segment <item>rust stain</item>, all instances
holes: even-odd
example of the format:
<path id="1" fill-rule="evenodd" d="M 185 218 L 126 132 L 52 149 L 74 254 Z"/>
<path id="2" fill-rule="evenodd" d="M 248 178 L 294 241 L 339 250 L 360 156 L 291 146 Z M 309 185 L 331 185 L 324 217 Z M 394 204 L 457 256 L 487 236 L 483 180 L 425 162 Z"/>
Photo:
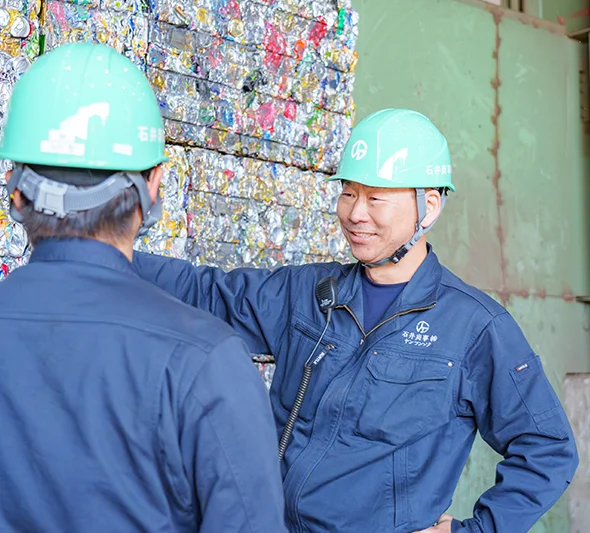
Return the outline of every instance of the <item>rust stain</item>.
<path id="1" fill-rule="evenodd" d="M 575 301 L 575 297 L 573 293 L 570 288 L 566 287 L 562 295 L 563 300 L 567 302 L 571 302 Z"/>
<path id="2" fill-rule="evenodd" d="M 499 164 L 500 135 L 499 124 L 499 119 L 501 112 L 501 108 L 499 102 L 499 97 L 501 82 L 499 64 L 500 60 L 499 56 L 501 43 L 500 30 L 500 25 L 503 15 L 503 11 L 499 9 L 489 8 L 493 18 L 495 26 L 495 43 L 493 53 L 493 57 L 495 64 L 495 73 L 493 78 L 490 82 L 494 93 L 494 105 L 491 120 L 494 126 L 494 137 L 492 145 L 489 149 L 494 161 L 494 173 L 492 177 L 492 182 L 496 195 L 496 202 L 498 221 L 497 235 L 499 240 L 500 248 L 501 289 L 498 293 L 503 305 L 506 306 L 509 299 L 509 294 L 506 289 L 507 269 L 507 261 L 505 255 L 505 234 L 502 222 L 501 213 L 501 208 L 503 201 L 500 186 L 500 180 L 502 175 Z"/>
<path id="3" fill-rule="evenodd" d="M 504 11 L 500 8 L 492 5 L 485 6 L 492 15 L 496 26 L 500 26 L 499 25 L 504 15 Z"/>
<path id="4" fill-rule="evenodd" d="M 541 289 L 535 292 L 534 296 L 540 299 L 545 299 L 547 298 L 547 294 L 545 289 Z"/>
<path id="5" fill-rule="evenodd" d="M 512 290 L 505 288 L 499 289 L 484 289 L 485 292 L 497 294 L 503 302 L 509 302 L 512 297 L 519 297 L 524 299 L 533 298 L 544 300 L 548 298 L 559 298 L 567 302 L 572 302 L 576 301 L 576 298 L 570 289 L 565 289 L 562 294 L 554 295 L 548 295 L 545 289 L 540 289 L 533 292 L 526 289 Z"/>
<path id="6" fill-rule="evenodd" d="M 503 306 L 505 307 L 509 304 L 511 295 L 510 291 L 509 291 L 505 289 L 500 289 L 495 291 L 497 295 L 498 295 Z"/>
<path id="7" fill-rule="evenodd" d="M 560 35 L 566 35 L 562 28 L 554 23 L 548 23 L 536 17 L 523 13 L 519 13 L 506 8 L 493 5 L 486 5 L 485 9 L 493 16 L 495 24 L 499 25 L 503 17 L 506 17 L 517 21 L 525 25 L 538 29 L 542 28 L 543 30 Z M 558 17 L 559 25 L 564 26 L 565 24 L 562 17 Z"/>
<path id="8" fill-rule="evenodd" d="M 535 29 L 539 29 L 540 27 L 540 25 L 538 21 L 534 20 L 531 23 L 531 24 Z"/>
<path id="9" fill-rule="evenodd" d="M 519 291 L 518 290 L 517 294 L 524 299 L 528 299 L 531 295 L 529 291 L 525 289 L 523 289 Z"/>
<path id="10" fill-rule="evenodd" d="M 562 20 L 567 19 L 577 18 L 589 16 L 590 14 L 590 8 L 586 8 L 572 13 L 563 17 L 558 17 L 562 19 Z"/>
<path id="11" fill-rule="evenodd" d="M 503 246 L 505 242 L 505 238 L 503 229 L 501 225 L 499 224 L 496 232 L 497 234 L 498 239 L 501 245 Z"/>

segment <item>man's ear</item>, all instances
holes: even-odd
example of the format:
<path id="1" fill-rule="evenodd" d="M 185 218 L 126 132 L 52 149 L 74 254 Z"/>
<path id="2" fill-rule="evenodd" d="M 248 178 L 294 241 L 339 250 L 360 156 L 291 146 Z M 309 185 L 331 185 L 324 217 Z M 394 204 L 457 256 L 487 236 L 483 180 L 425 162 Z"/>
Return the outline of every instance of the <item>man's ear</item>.
<path id="1" fill-rule="evenodd" d="M 435 189 L 431 189 L 426 191 L 425 192 L 426 214 L 424 218 L 421 223 L 421 225 L 424 229 L 430 226 L 437 220 L 441 212 L 442 206 L 442 201 L 441 196 L 439 191 Z"/>
<path id="2" fill-rule="evenodd" d="M 20 190 L 16 189 L 15 190 L 11 195 L 11 200 L 16 208 L 19 212 L 22 212 L 22 194 Z M 12 175 L 12 170 L 9 170 L 6 174 L 6 178 L 7 184 L 10 180 Z"/>
<path id="3" fill-rule="evenodd" d="M 152 203 L 155 203 L 159 193 L 159 188 L 160 184 L 163 174 L 163 170 L 160 164 L 152 169 L 146 183 L 148 190 Z"/>

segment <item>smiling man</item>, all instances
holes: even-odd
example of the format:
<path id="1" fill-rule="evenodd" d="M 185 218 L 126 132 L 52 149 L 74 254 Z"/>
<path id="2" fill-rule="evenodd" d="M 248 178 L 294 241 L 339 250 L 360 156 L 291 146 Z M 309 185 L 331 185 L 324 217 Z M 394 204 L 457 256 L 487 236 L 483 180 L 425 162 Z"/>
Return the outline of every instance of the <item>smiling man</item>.
<path id="1" fill-rule="evenodd" d="M 448 192 L 454 191 L 447 140 L 427 117 L 409 110 L 386 109 L 366 118 L 354 128 L 336 177 L 343 185 L 337 215 L 357 263 L 348 265 L 333 263 L 279 268 L 275 270 L 239 269 L 227 273 L 212 267 L 194 268 L 190 263 L 137 253 L 134 261 L 139 274 L 192 305 L 213 312 L 237 329 L 254 353 L 272 353 L 278 363 L 270 395 L 277 427 L 288 447 L 281 450 L 288 525 L 291 533 L 337 532 L 526 533 L 566 490 L 577 466 L 577 452 L 569 423 L 536 355 L 507 311 L 491 298 L 460 280 L 440 264 L 424 236 L 440 216 Z M 485 441 L 504 458 L 498 465 L 495 484 L 478 499 L 472 517 L 461 522 L 445 514 L 478 430 Z M 315 288 L 328 276 L 337 283 L 336 297 L 315 298 Z M 307 393 L 302 403 L 300 383 L 307 360 L 314 373 L 306 371 Z M 284 431 L 294 404 L 300 408 L 291 433 Z"/>

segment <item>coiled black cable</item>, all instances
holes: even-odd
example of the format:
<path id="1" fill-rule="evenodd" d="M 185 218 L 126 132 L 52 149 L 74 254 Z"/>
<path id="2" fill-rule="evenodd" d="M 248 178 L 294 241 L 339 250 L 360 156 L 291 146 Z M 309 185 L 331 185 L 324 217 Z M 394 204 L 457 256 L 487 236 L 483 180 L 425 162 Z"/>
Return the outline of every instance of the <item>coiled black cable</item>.
<path id="1" fill-rule="evenodd" d="M 330 322 L 332 309 L 327 310 L 327 318 L 325 327 L 320 337 L 307 360 L 304 366 L 303 374 L 293 406 L 281 435 L 279 446 L 279 461 L 282 462 L 287 448 L 297 419 L 307 391 L 311 378 L 314 369 L 317 365 L 334 346 L 332 345 L 327 345 L 318 356 L 312 362 L 312 359 L 326 332 Z"/>
<path id="2" fill-rule="evenodd" d="M 290 440 L 294 426 L 299 414 L 301 406 L 302 406 L 313 371 L 313 367 L 305 365 L 303 374 L 293 406 L 285 426 L 282 433 L 279 445 L 279 461 L 282 461 Z"/>

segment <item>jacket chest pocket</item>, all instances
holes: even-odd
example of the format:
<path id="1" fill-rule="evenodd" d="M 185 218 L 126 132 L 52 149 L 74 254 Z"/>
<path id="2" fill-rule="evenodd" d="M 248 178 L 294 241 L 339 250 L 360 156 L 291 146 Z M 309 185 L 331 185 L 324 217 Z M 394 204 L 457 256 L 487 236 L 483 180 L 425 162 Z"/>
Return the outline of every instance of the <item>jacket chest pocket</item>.
<path id="1" fill-rule="evenodd" d="M 295 401 L 300 382 L 303 375 L 304 365 L 320 339 L 321 331 L 299 321 L 295 321 L 291 327 L 289 339 L 290 346 L 288 351 L 292 354 L 288 359 L 284 368 L 276 368 L 280 376 L 275 375 L 275 379 L 279 378 L 279 399 L 281 405 L 286 411 L 290 411 Z M 328 385 L 343 365 L 340 342 L 326 334 L 315 350 L 313 361 L 323 354 L 323 357 L 314 368 L 300 412 L 298 417 L 308 422 L 313 419 L 319 403 Z"/>
<path id="2" fill-rule="evenodd" d="M 360 393 L 360 411 L 355 432 L 359 435 L 368 439 L 385 442 L 400 447 L 415 441 L 446 423 L 454 416 L 455 410 L 454 391 L 455 363 L 451 359 L 435 356 L 423 356 L 396 351 L 395 353 L 375 351 L 371 351 Z"/>

